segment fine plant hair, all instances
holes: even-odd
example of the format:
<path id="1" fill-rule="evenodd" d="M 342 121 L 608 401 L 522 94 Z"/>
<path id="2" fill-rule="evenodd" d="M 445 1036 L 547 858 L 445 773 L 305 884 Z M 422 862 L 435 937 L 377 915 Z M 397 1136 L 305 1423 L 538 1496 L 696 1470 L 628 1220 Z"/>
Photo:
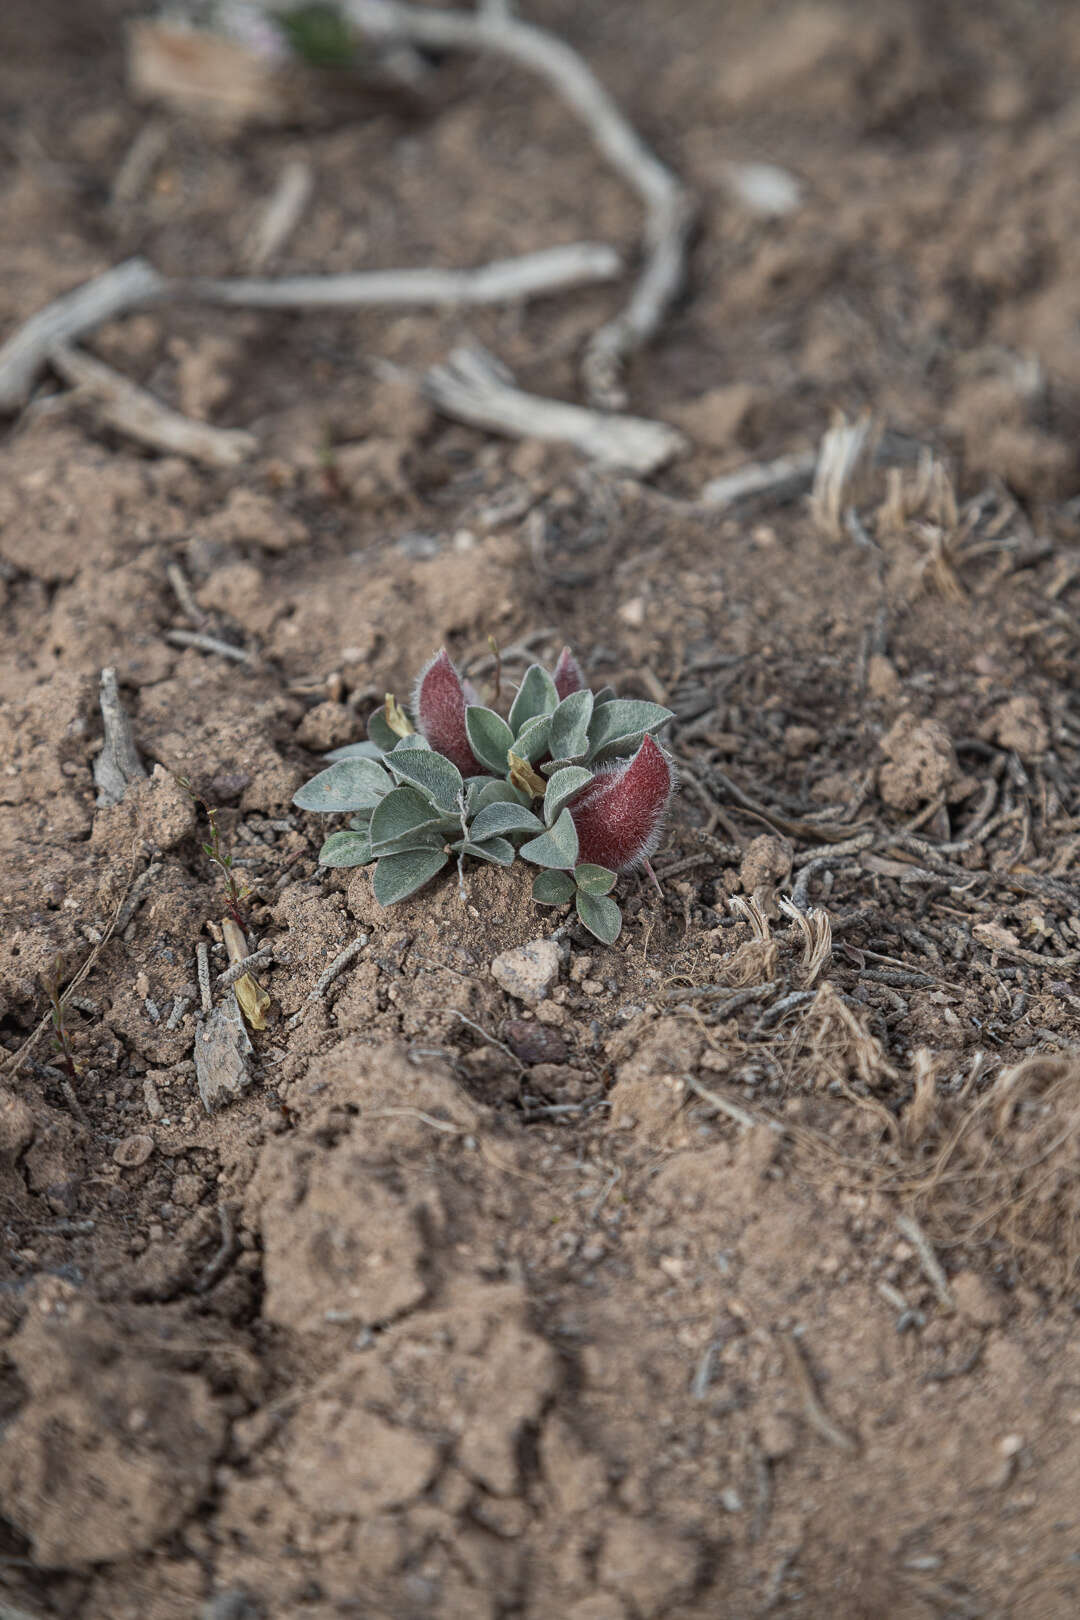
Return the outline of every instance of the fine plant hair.
<path id="1" fill-rule="evenodd" d="M 460 893 L 464 896 L 466 859 L 511 867 L 517 856 L 541 868 L 533 881 L 532 896 L 541 905 L 561 906 L 573 901 L 582 924 L 602 942 L 612 944 L 621 930 L 621 912 L 611 893 L 620 874 L 644 865 L 656 847 L 675 785 L 673 764 L 655 737 L 673 713 L 655 702 L 618 699 L 609 687 L 593 693 L 569 648 L 564 648 L 552 672 L 535 663 L 527 669 L 503 716 L 460 676 L 444 647 L 422 669 L 407 710 L 390 694 L 369 720 L 368 739 L 333 751 L 329 765 L 295 794 L 300 809 L 350 816 L 347 827 L 331 833 L 320 850 L 320 864 L 334 868 L 374 864 L 373 887 L 376 899 L 386 906 L 411 896 L 456 859 Z M 495 648 L 494 704 L 499 698 L 503 669 Z"/>

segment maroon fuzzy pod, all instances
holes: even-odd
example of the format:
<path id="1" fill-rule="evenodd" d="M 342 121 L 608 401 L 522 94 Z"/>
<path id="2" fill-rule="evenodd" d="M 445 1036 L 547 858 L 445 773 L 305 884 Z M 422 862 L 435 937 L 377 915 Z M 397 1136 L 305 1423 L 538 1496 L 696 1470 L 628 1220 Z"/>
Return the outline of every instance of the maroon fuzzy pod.
<path id="1" fill-rule="evenodd" d="M 674 770 L 669 759 L 651 736 L 646 736 L 636 754 L 628 761 L 619 760 L 598 770 L 594 781 L 586 786 L 569 808 L 578 834 L 580 861 L 597 864 L 614 871 L 627 871 L 644 862 L 657 848 L 664 818 L 675 786 Z"/>
<path id="2" fill-rule="evenodd" d="M 444 647 L 423 670 L 417 684 L 413 705 L 418 730 L 432 748 L 449 759 L 463 775 L 473 775 L 484 771 L 469 747 L 466 726 L 466 698 L 462 682 Z"/>
<path id="3" fill-rule="evenodd" d="M 585 679 L 580 666 L 568 646 L 563 647 L 554 671 L 554 683 L 560 701 L 571 694 L 585 688 Z"/>

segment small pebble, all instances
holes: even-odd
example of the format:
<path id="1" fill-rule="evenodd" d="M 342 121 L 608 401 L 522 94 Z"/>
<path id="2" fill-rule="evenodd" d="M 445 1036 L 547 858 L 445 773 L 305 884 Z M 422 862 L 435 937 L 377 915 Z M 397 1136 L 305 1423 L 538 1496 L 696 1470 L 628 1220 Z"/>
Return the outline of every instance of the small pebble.
<path id="1" fill-rule="evenodd" d="M 123 1168 L 136 1168 L 146 1163 L 154 1151 L 155 1143 L 151 1136 L 143 1134 L 133 1134 L 122 1140 L 115 1148 L 112 1161 Z"/>
<path id="2" fill-rule="evenodd" d="M 559 979 L 560 956 L 557 944 L 548 939 L 537 939 L 502 953 L 491 962 L 491 970 L 496 982 L 510 994 L 526 1002 L 535 1003 L 542 1001 Z"/>

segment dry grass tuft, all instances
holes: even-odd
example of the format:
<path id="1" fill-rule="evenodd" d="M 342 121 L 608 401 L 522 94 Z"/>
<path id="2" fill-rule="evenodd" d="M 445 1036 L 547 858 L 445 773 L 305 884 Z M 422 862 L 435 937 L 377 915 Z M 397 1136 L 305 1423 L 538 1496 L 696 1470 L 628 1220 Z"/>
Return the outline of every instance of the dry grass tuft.
<path id="1" fill-rule="evenodd" d="M 897 1072 L 888 1061 L 880 1042 L 870 1031 L 865 1016 L 850 1006 L 827 980 L 820 987 L 807 1010 L 800 1029 L 801 1061 L 812 1071 L 815 1089 L 823 1090 L 835 1085 L 848 1094 L 853 1080 L 871 1092 L 878 1091 L 897 1078 Z"/>
<path id="2" fill-rule="evenodd" d="M 810 988 L 815 982 L 832 957 L 832 927 L 827 913 L 823 908 L 812 907 L 804 913 L 792 900 L 782 897 L 778 901 L 780 911 L 795 923 L 803 937 L 803 954 L 798 973 L 801 988 Z"/>
<path id="3" fill-rule="evenodd" d="M 988 1244 L 999 1258 L 1008 1258 L 1060 1294 L 1080 1282 L 1080 1060 L 1072 1056 L 1038 1054 L 1002 1071 L 973 1103 L 966 1089 L 954 1098 L 932 1097 L 932 1068 L 925 1054 L 916 1055 L 916 1094 L 905 1115 L 905 1137 L 929 1164 L 922 1174 L 881 1183 L 882 1189 L 901 1192 L 939 1248 Z"/>

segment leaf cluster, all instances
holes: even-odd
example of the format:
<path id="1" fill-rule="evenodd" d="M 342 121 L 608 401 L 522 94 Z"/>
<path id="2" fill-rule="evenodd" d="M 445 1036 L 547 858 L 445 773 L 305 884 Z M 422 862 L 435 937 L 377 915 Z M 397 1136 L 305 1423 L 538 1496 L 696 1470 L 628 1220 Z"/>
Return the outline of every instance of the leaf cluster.
<path id="1" fill-rule="evenodd" d="M 671 711 L 651 702 L 618 699 L 609 687 L 594 693 L 583 686 L 561 697 L 552 674 L 536 663 L 526 671 L 505 719 L 491 707 L 461 699 L 468 748 L 479 769 L 468 776 L 423 737 L 422 685 L 415 718 L 421 729 L 401 732 L 413 723 L 391 696 L 370 718 L 368 740 L 333 751 L 329 765 L 297 792 L 293 802 L 302 810 L 350 815 L 348 828 L 332 833 L 322 846 L 319 863 L 333 868 L 375 864 L 373 887 L 376 898 L 386 906 L 413 894 L 456 858 L 460 869 L 466 857 L 509 867 L 517 855 L 543 869 L 534 882 L 533 895 L 539 904 L 560 905 L 573 900 L 582 923 L 602 942 L 613 943 L 621 929 L 621 914 L 610 894 L 618 874 L 592 862 L 579 862 L 579 840 L 571 809 L 575 799 L 595 778 L 597 768 L 631 754 L 671 718 Z"/>

